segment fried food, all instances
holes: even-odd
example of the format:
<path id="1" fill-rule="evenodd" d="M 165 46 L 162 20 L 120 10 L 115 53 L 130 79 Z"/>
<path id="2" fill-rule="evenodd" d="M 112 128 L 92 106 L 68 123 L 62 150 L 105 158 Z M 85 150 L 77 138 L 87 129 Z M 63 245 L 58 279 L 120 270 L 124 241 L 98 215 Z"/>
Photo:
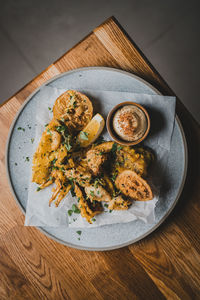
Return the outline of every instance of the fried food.
<path id="1" fill-rule="evenodd" d="M 135 172 L 130 170 L 125 170 L 118 175 L 115 181 L 116 187 L 126 196 L 138 201 L 145 201 L 152 200 L 153 198 L 153 194 L 151 189 L 147 182 L 142 178 Z"/>
<path id="2" fill-rule="evenodd" d="M 87 152 L 86 157 L 87 163 L 89 168 L 92 172 L 95 175 L 99 174 L 101 170 L 102 165 L 103 165 L 107 158 L 106 154 L 101 151 L 97 149 L 92 149 Z"/>
<path id="3" fill-rule="evenodd" d="M 83 186 L 88 185 L 92 177 L 91 173 L 87 171 L 79 166 L 80 167 L 70 169 L 65 171 L 65 176 L 70 180 L 72 180 L 79 184 L 79 185 Z"/>
<path id="4" fill-rule="evenodd" d="M 111 197 L 109 193 L 100 185 L 97 186 L 97 187 L 93 185 L 90 185 L 85 187 L 85 192 L 88 198 L 92 201 L 98 201 L 103 202 L 101 201 L 107 202 L 111 201 Z"/>
<path id="5" fill-rule="evenodd" d="M 67 125 L 70 131 L 77 131 L 75 132 L 82 130 L 89 122 L 92 118 L 93 112 L 93 107 L 91 102 L 87 96 L 81 93 L 74 90 L 69 90 L 67 91 L 57 98 L 53 107 L 53 115 L 55 119 L 59 119 L 59 120 L 63 119 L 65 124 Z"/>
<path id="6" fill-rule="evenodd" d="M 81 215 L 84 218 L 90 223 L 92 223 L 91 219 L 96 215 L 102 212 L 103 209 L 101 204 L 97 202 L 97 203 L 93 201 L 92 202 L 88 199 L 85 199 L 85 198 L 81 189 L 76 183 L 75 186 L 74 190 L 76 195 L 79 200 L 78 207 L 80 209 Z"/>
<path id="7" fill-rule="evenodd" d="M 120 195 L 112 199 L 109 203 L 108 209 L 111 210 L 127 210 L 132 203 L 130 200 L 126 200 Z"/>
<path id="8" fill-rule="evenodd" d="M 109 142 L 104 142 L 96 146 L 95 145 L 93 149 L 94 149 L 104 152 L 102 153 L 107 153 L 111 151 L 113 146 L 115 143 L 112 141 L 107 141 Z"/>
<path id="9" fill-rule="evenodd" d="M 143 179 L 147 174 L 148 168 L 153 159 L 151 151 L 143 148 L 123 146 L 112 141 L 96 143 L 86 145 L 79 142 L 80 132 L 90 121 L 92 117 L 93 109 L 92 104 L 86 96 L 78 92 L 72 90 L 68 90 L 57 99 L 53 108 L 53 117 L 50 123 L 46 125 L 37 149 L 33 157 L 32 177 L 32 181 L 40 185 L 38 190 L 43 189 L 54 183 L 52 191 L 52 195 L 49 201 L 49 206 L 53 201 L 56 207 L 57 207 L 70 190 L 73 196 L 76 195 L 78 199 L 77 213 L 80 212 L 82 217 L 86 219 L 89 223 L 92 223 L 94 216 L 102 212 L 104 201 L 109 210 L 127 210 L 134 200 L 139 201 L 147 201 L 153 199 L 153 193 L 148 183 Z"/>

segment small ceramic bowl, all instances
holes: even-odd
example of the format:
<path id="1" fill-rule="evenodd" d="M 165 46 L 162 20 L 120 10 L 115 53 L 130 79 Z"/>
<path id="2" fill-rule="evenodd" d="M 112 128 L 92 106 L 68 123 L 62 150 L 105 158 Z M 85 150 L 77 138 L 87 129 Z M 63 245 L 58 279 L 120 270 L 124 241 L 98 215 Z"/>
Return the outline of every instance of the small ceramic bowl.
<path id="1" fill-rule="evenodd" d="M 114 107 L 113 108 L 109 113 L 107 117 L 106 124 L 108 132 L 115 142 L 116 142 L 122 145 L 126 145 L 130 146 L 135 145 L 139 143 L 144 140 L 147 136 L 149 132 L 150 128 L 150 120 L 149 115 L 145 108 L 139 104 L 134 102 L 128 101 L 127 101 L 119 104 Z M 124 140 L 120 137 L 117 134 L 114 130 L 113 125 L 113 118 L 116 111 L 126 105 L 132 105 L 136 106 L 143 111 L 146 117 L 147 124 L 147 128 L 143 136 L 139 139 L 135 141 L 128 141 Z"/>

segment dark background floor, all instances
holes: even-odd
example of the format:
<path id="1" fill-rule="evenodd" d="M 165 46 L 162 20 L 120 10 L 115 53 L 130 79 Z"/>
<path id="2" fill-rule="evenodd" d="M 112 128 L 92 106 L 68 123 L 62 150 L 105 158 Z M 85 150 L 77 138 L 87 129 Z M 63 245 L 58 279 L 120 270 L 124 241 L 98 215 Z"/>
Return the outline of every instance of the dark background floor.
<path id="1" fill-rule="evenodd" d="M 0 0 L 0 102 L 4 101 L 65 52 L 107 18 L 114 15 L 151 62 L 197 120 L 200 122 L 200 98 L 199 94 L 200 78 L 199 74 L 200 66 L 200 1 L 162 0 L 103 0 L 99 1 L 79 0 L 70 1 L 66 0 Z"/>

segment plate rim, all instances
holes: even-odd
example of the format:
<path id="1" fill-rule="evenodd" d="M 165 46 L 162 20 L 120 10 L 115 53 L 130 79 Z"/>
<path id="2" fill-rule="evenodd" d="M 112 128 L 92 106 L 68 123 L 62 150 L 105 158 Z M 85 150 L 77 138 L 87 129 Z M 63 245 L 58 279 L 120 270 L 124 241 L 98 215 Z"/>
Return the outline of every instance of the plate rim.
<path id="1" fill-rule="evenodd" d="M 120 69 L 109 67 L 85 67 L 81 68 L 78 68 L 68 71 L 62 73 L 57 75 L 46 81 L 32 92 L 26 99 L 21 106 L 14 118 L 9 129 L 6 144 L 5 155 L 5 159 L 6 175 L 9 186 L 16 203 L 24 215 L 26 212 L 16 195 L 11 179 L 8 161 L 10 156 L 8 155 L 10 142 L 14 126 L 19 116 L 26 105 L 39 90 L 53 81 L 65 75 L 81 71 L 88 70 L 99 70 L 112 71 L 123 74 L 127 76 L 132 77 L 143 83 L 155 91 L 158 95 L 162 95 L 158 89 L 148 82 L 142 78 L 136 75 L 126 71 Z M 139 237 L 125 243 L 123 243 L 117 246 L 103 247 L 87 247 L 66 242 L 54 236 L 49 233 L 44 229 L 38 226 L 33 226 L 38 229 L 44 234 L 55 241 L 64 245 L 70 247 L 81 250 L 94 251 L 106 251 L 110 250 L 119 249 L 128 246 L 141 240 L 156 230 L 167 218 L 173 210 L 177 203 L 179 199 L 183 189 L 185 182 L 187 173 L 188 165 L 188 150 L 187 143 L 184 131 L 181 123 L 179 118 L 175 112 L 175 119 L 177 122 L 181 133 L 184 149 L 184 170 L 181 183 L 176 197 L 172 205 L 168 211 L 159 222 L 155 224 L 152 228 Z"/>

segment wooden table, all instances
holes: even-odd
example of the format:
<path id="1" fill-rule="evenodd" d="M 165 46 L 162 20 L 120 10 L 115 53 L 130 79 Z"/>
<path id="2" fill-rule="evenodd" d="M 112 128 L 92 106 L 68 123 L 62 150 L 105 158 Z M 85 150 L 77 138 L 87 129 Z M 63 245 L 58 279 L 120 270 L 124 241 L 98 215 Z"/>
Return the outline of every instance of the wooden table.
<path id="1" fill-rule="evenodd" d="M 0 147 L 0 247 L 0 299 L 103 299 L 197 299 L 200 295 L 200 196 L 199 156 L 200 132 L 197 124 L 179 100 L 177 104 L 177 113 L 183 125 L 189 148 L 189 167 L 185 186 L 180 199 L 174 211 L 160 227 L 148 237 L 141 241 L 128 247 L 117 250 L 104 252 L 93 252 L 76 250 L 59 244 L 45 236 L 35 228 L 23 227 L 24 217 L 12 196 L 7 183 L 5 167 L 5 146 L 9 128 L 15 115 L 24 101 L 35 89 L 53 76 L 72 69 L 89 66 L 108 66 L 122 69 L 138 75 L 150 82 L 166 95 L 175 95 L 114 18 L 110 18 L 64 55 L 18 92 L 0 107 L 0 126 L 1 130 Z"/>

